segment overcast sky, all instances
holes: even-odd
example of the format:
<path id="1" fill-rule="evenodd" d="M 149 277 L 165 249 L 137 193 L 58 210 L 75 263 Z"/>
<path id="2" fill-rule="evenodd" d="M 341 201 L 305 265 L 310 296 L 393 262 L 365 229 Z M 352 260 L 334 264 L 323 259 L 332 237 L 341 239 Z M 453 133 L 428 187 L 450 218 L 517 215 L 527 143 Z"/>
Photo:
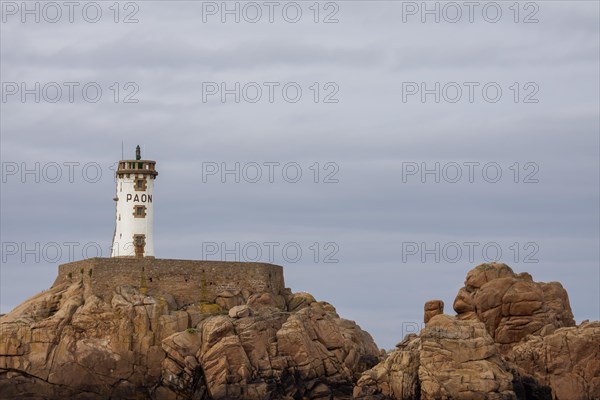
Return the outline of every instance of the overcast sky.
<path id="1" fill-rule="evenodd" d="M 78 3 L 69 22 L 69 8 L 39 5 L 40 22 L 21 8 L 21 2 L 2 2 L 1 38 L 1 154 L 2 158 L 0 312 L 6 312 L 53 283 L 58 264 L 94 255 L 98 246 L 107 257 L 114 228 L 114 163 L 120 159 L 123 140 L 126 158 L 132 158 L 136 144 L 143 146 L 143 157 L 157 161 L 158 176 L 155 188 L 155 253 L 160 258 L 247 260 L 257 258 L 284 266 L 286 285 L 332 303 L 340 313 L 371 333 L 380 347 L 391 348 L 423 318 L 423 302 L 441 298 L 452 315 L 452 302 L 469 269 L 495 258 L 542 281 L 560 281 L 568 291 L 576 320 L 600 319 L 599 224 L 599 9 L 596 1 L 547 1 L 522 3 L 517 11 L 512 2 L 478 3 L 471 11 L 459 1 L 460 9 L 438 3 L 439 15 L 422 14 L 421 2 L 359 1 L 272 3 L 272 20 L 265 3 L 239 4 L 239 22 L 217 2 L 143 1 L 120 3 L 118 16 L 112 2 Z M 239 162 L 239 183 L 233 173 L 221 176 L 222 169 L 234 170 Z M 222 82 L 228 94 L 221 98 Z M 40 171 L 22 175 L 24 169 Z"/>

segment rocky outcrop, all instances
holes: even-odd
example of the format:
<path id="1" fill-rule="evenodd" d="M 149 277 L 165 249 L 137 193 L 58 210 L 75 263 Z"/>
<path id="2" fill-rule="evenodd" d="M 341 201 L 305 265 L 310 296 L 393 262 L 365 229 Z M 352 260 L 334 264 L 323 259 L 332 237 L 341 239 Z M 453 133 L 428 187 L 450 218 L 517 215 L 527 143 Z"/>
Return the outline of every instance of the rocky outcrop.
<path id="1" fill-rule="evenodd" d="M 307 293 L 293 294 L 253 293 L 237 291 L 220 293 L 213 302 L 180 305 L 168 294 L 153 295 L 131 286 L 116 286 L 110 299 L 94 296 L 82 281 L 74 283 L 62 283 L 30 299 L 0 319 L 0 392 L 3 398 L 76 399 L 116 398 L 123 399 L 260 399 L 292 397 L 327 398 L 351 395 L 353 385 L 361 372 L 377 364 L 379 352 L 372 338 L 353 322 L 340 318 L 331 304 L 317 301 Z"/>
<path id="2" fill-rule="evenodd" d="M 430 319 L 436 315 L 443 314 L 444 308 L 444 302 L 440 300 L 430 300 L 425 303 L 424 308 L 424 323 L 428 323 Z"/>
<path id="3" fill-rule="evenodd" d="M 425 326 L 419 334 L 410 334 L 383 358 L 370 335 L 353 322 L 340 318 L 332 304 L 318 301 L 308 293 L 291 293 L 290 289 L 252 292 L 246 289 L 217 290 L 208 301 L 204 292 L 192 304 L 168 293 L 125 285 L 114 287 L 109 297 L 96 295 L 85 278 L 64 280 L 0 317 L 0 397 L 15 399 L 163 399 L 167 400 L 268 399 L 347 399 L 351 396 L 366 400 L 394 399 L 411 400 L 488 400 L 590 400 L 600 398 L 600 322 L 587 322 L 575 327 L 566 290 L 558 283 L 535 282 L 528 273 L 515 274 L 506 264 L 490 263 L 472 269 L 454 301 L 455 316 L 444 315 L 442 300 L 429 300 L 424 307 Z"/>
<path id="4" fill-rule="evenodd" d="M 505 264 L 497 263 L 490 263 L 481 265 L 468 272 L 464 287 L 460 289 L 453 306 L 459 319 L 477 319 L 484 323 L 488 332 L 500 346 L 501 351 L 505 354 L 517 343 L 529 334 L 540 335 L 547 335 L 562 327 L 566 327 L 575 325 L 567 293 L 559 282 L 534 282 L 531 276 L 527 273 L 515 274 L 512 269 Z"/>
<path id="5" fill-rule="evenodd" d="M 421 342 L 419 377 L 421 384 L 421 400 L 447 398 L 482 399 L 516 399 L 512 386 L 513 377 L 506 362 L 501 357 L 497 347 L 481 322 L 477 321 L 459 320 L 453 317 L 445 315 L 439 315 L 432 318 L 420 334 Z"/>
<path id="6" fill-rule="evenodd" d="M 521 374 L 532 376 L 538 382 L 551 388 L 554 398 L 558 400 L 591 400 L 600 398 L 600 322 L 586 322 L 576 327 L 561 328 L 552 333 L 545 336 L 530 336 L 524 341 L 514 346 L 506 358 L 513 363 Z"/>
<path id="7" fill-rule="evenodd" d="M 354 398 L 369 400 L 387 399 L 411 400 L 420 398 L 420 385 L 418 375 L 420 360 L 421 339 L 415 334 L 410 334 L 405 337 L 403 341 L 396 345 L 397 349 L 393 351 L 380 363 L 373 368 L 365 372 L 358 381 L 353 393 Z"/>
<path id="8" fill-rule="evenodd" d="M 454 302 L 457 317 L 443 315 L 443 304 L 439 299 L 426 302 L 424 308 L 425 326 L 418 335 L 408 335 L 387 358 L 370 370 L 363 373 L 354 390 L 354 397 L 366 400 L 391 399 L 405 400 L 446 399 L 590 400 L 600 398 L 600 322 L 586 323 L 575 326 L 566 291 L 559 283 L 534 282 L 529 273 L 515 274 L 506 264 L 493 263 L 481 265 L 470 271 Z"/>
<path id="9" fill-rule="evenodd" d="M 510 371 L 510 367 L 501 356 L 493 340 L 481 322 L 470 320 L 460 320 L 447 315 L 435 315 L 418 335 L 408 336 L 387 359 L 362 375 L 354 391 L 354 397 L 366 399 L 388 398 L 407 400 L 420 399 L 424 400 L 443 399 L 516 399 L 512 384 L 513 376 Z"/>

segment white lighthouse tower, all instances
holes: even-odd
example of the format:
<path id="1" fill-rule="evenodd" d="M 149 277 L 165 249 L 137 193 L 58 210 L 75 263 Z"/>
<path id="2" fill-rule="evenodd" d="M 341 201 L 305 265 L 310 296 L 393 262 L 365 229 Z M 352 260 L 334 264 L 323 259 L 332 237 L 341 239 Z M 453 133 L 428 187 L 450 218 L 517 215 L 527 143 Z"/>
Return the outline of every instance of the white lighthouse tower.
<path id="1" fill-rule="evenodd" d="M 112 257 L 154 257 L 153 226 L 153 202 L 154 182 L 158 173 L 155 169 L 156 161 L 142 160 L 139 144 L 136 148 L 136 160 L 120 160 L 116 175 L 116 222 L 112 250 Z"/>

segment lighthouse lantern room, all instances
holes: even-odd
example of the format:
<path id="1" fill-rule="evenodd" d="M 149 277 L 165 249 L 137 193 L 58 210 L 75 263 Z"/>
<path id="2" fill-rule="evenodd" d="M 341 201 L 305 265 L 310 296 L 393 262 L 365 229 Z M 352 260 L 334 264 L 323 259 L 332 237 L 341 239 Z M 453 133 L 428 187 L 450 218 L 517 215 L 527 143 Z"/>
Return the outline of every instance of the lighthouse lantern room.
<path id="1" fill-rule="evenodd" d="M 153 202 L 154 182 L 158 173 L 155 169 L 156 161 L 142 160 L 139 144 L 136 148 L 136 155 L 135 160 L 120 160 L 116 173 L 116 221 L 112 249 L 112 257 L 154 257 L 153 226 Z"/>

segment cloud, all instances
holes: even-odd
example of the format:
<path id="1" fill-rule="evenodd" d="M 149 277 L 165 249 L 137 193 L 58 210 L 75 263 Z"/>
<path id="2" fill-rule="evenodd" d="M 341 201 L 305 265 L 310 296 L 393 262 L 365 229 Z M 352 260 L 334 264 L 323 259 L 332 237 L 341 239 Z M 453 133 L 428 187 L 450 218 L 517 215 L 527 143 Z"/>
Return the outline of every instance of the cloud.
<path id="1" fill-rule="evenodd" d="M 314 23 L 308 8 L 301 22 L 220 23 L 218 18 L 203 24 L 200 3 L 141 2 L 138 24 L 90 23 L 22 24 L 14 20 L 2 24 L 2 82 L 37 82 L 95 82 L 104 90 L 98 103 L 87 102 L 78 91 L 76 101 L 33 102 L 31 94 L 23 104 L 17 95 L 2 103 L 1 150 L 4 178 L 1 193 L 2 241 L 30 245 L 77 241 L 76 257 L 82 257 L 82 245 L 96 242 L 107 254 L 114 227 L 114 162 L 121 158 L 121 141 L 127 157 L 139 143 L 146 157 L 157 160 L 155 244 L 159 258 L 202 258 L 204 243 L 246 244 L 273 241 L 301 244 L 304 257 L 298 262 L 287 262 L 280 253 L 275 261 L 285 266 L 287 284 L 295 291 L 305 290 L 335 305 L 342 316 L 354 319 L 387 349 L 402 339 L 405 324 L 421 320 L 424 300 L 443 298 L 447 313 L 468 269 L 486 260 L 480 250 L 486 243 L 496 243 L 504 250 L 502 259 L 518 271 L 531 271 L 535 280 L 559 280 L 567 287 L 577 320 L 599 317 L 597 284 L 598 274 L 598 44 L 597 4 L 585 2 L 573 8 L 562 2 L 540 3 L 539 24 L 515 24 L 509 12 L 501 23 L 420 24 L 417 19 L 403 24 L 400 6 L 395 3 L 340 2 L 337 24 Z M 58 262 L 18 256 L 9 256 L 0 268 L 0 307 L 3 313 L 52 283 Z M 426 88 L 473 81 L 480 83 L 473 103 L 464 96 L 456 103 L 416 95 L 403 102 L 403 82 L 425 82 Z M 403 242 L 431 246 L 478 241 L 476 259 L 442 260 L 412 256 L 403 263 Z M 216 95 L 203 102 L 202 82 L 225 83 L 228 89 L 254 81 L 266 91 L 257 103 Z M 296 104 L 285 100 L 280 88 L 291 81 L 302 87 L 302 97 Z M 486 102 L 479 88 L 492 81 L 503 89 L 499 102 Z M 489 162 L 501 167 L 502 178 L 490 184 L 481 169 Z M 281 169 L 295 162 L 303 173 L 300 182 L 290 183 Z M 123 103 L 127 81 L 138 84 L 137 103 Z M 103 176 L 96 182 L 87 181 L 82 168 L 99 165 Z M 49 163 L 61 165 L 63 176 L 57 183 L 48 182 Z M 264 178 L 252 184 L 243 173 L 257 163 Z M 337 84 L 336 103 L 324 103 L 328 81 Z M 528 81 L 537 84 L 536 103 L 524 103 Z M 324 263 L 328 242 L 337 245 L 336 263 Z M 264 82 L 279 82 L 274 102 L 269 102 Z M 461 166 L 462 179 L 453 184 L 448 174 L 454 164 Z M 532 242 L 538 246 L 535 263 L 524 262 Z M 467 179 L 469 161 L 479 163 L 473 183 Z M 220 173 L 203 177 L 207 163 L 217 163 Z M 221 168 L 235 169 L 239 162 L 239 184 L 231 173 L 222 178 Z M 272 184 L 265 163 L 279 163 Z M 438 166 L 439 184 L 432 173 L 421 176 L 421 170 Z M 72 184 L 65 163 L 78 163 Z M 408 163 L 420 171 L 402 179 Z M 533 171 L 538 183 L 523 182 Z M 333 172 L 338 183 L 323 182 Z M 321 251 L 314 262 L 314 242 Z M 5 175 L 16 164 L 18 172 Z M 115 82 L 120 90 L 115 103 Z M 23 169 L 40 171 L 22 175 Z"/>

